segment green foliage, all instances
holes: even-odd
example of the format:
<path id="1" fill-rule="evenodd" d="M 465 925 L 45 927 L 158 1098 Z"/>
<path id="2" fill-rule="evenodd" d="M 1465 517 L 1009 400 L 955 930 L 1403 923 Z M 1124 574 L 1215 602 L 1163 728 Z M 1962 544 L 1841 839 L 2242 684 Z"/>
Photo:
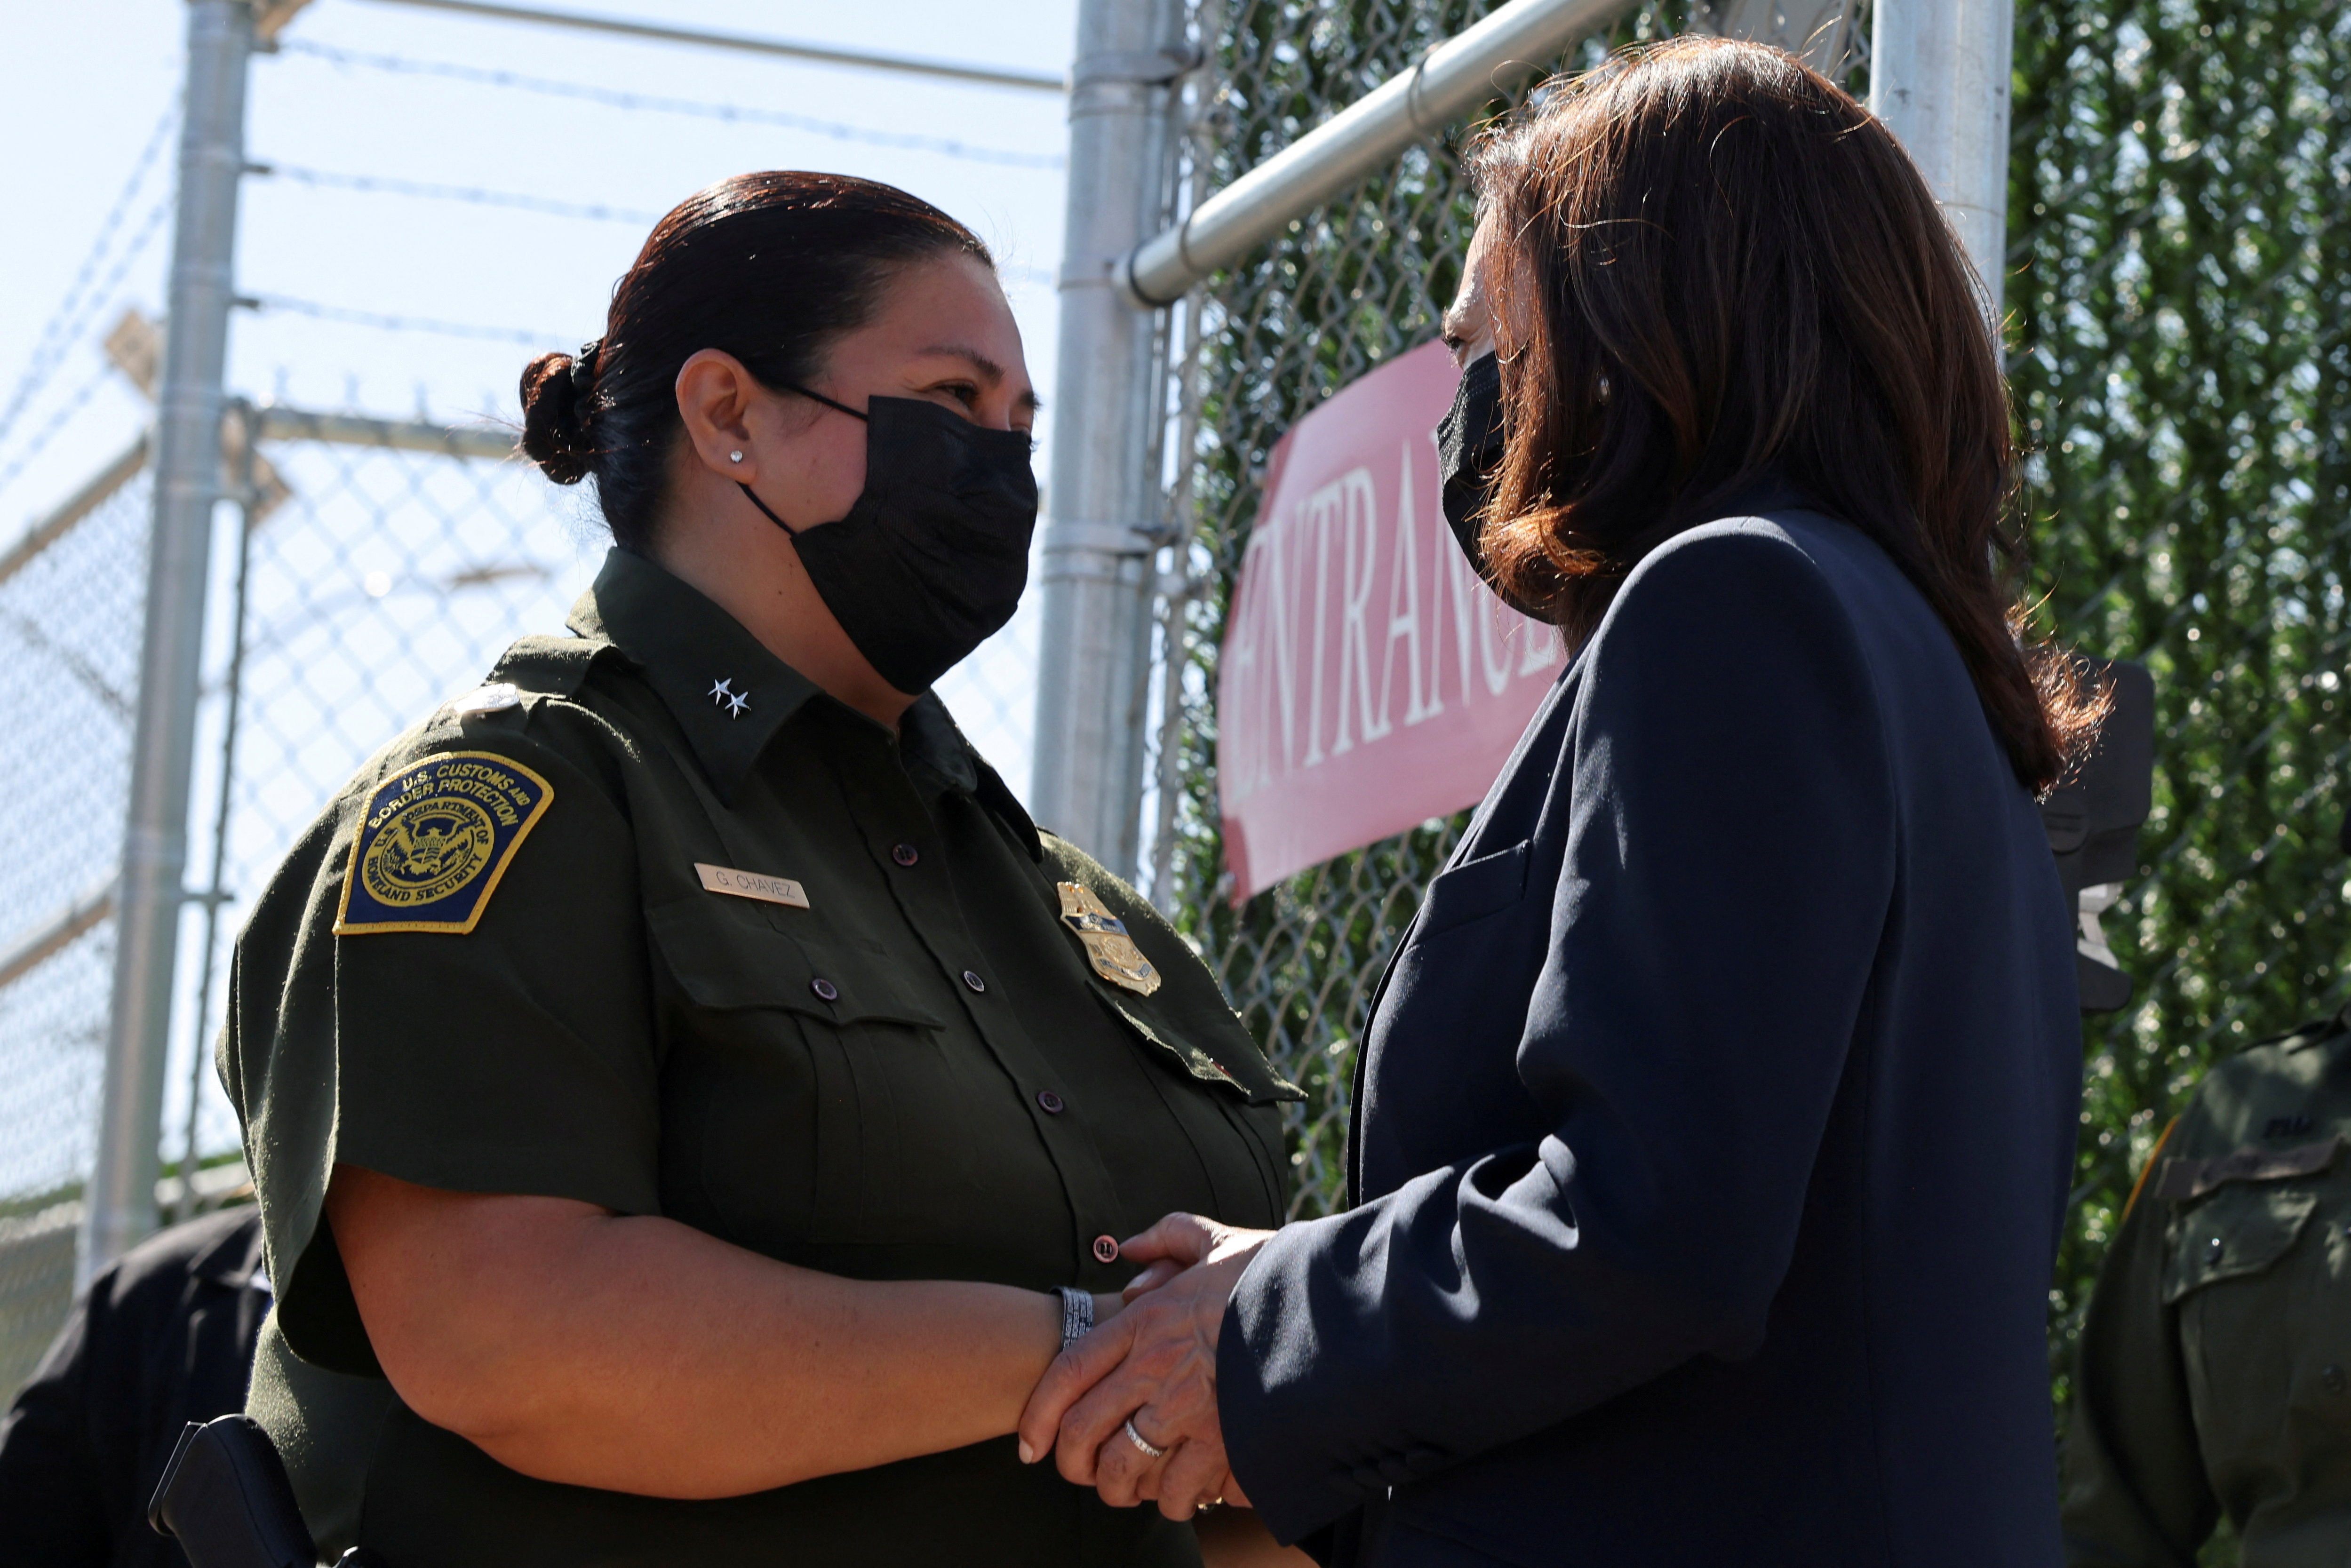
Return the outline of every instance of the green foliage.
<path id="1" fill-rule="evenodd" d="M 2158 714 L 2156 805 L 2142 841 L 2141 873 L 2105 929 L 2140 983 L 2132 1010 L 2088 1022 L 2086 1091 L 2074 1207 L 2053 1298 L 2053 1367 L 2062 1405 L 2080 1312 L 2137 1168 L 2213 1059 L 2340 1005 L 2351 931 L 2336 834 L 2344 812 L 2351 507 L 2346 390 L 2351 363 L 2351 16 L 2336 0 L 2032 0 L 2018 15 L 2007 296 L 2015 400 L 2029 447 L 2026 491 L 2041 553 L 2036 584 L 2048 629 L 2087 653 L 2140 659 L 2155 671 Z"/>

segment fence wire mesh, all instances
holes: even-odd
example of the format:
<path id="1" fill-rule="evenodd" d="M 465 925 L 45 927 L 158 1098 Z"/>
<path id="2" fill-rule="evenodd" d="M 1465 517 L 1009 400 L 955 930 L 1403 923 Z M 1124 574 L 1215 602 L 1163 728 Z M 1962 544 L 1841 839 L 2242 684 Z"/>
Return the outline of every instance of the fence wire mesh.
<path id="1" fill-rule="evenodd" d="M 2257 1039 L 2342 1006 L 2351 936 L 2351 894 L 2337 836 L 2346 806 L 2351 555 L 2351 13 L 2327 0 L 2263 0 L 2251 6 L 2105 0 L 2041 0 L 2018 11 L 2010 211 L 2011 376 L 2032 455 L 2027 474 L 2051 627 L 2085 651 L 2145 660 L 2155 671 L 2158 730 L 2155 810 L 2142 839 L 2140 878 L 2105 927 L 2140 981 L 2134 1008 L 2087 1028 L 2086 1097 L 2074 1207 L 2052 1311 L 2059 1393 L 2091 1281 L 2140 1165 L 2210 1063 Z"/>
<path id="2" fill-rule="evenodd" d="M 9 737 L 0 757 L 0 1390 L 11 1390 L 39 1355 L 70 1297 L 79 1191 L 91 1160 L 114 948 L 110 892 L 120 856 L 144 592 L 143 563 L 150 520 L 150 486 L 136 478 L 107 496 L 51 543 L 0 577 L 0 700 Z"/>

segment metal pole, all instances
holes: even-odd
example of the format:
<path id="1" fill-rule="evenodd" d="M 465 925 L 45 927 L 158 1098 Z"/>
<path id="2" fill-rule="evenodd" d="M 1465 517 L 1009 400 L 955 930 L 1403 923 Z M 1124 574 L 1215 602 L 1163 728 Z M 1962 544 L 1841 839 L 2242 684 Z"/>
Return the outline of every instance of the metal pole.
<path id="1" fill-rule="evenodd" d="M 1991 319 L 2000 319 L 2005 262 L 2013 0 L 1876 0 L 1872 36 L 1870 109 L 1891 129 L 1914 158 L 1981 277 Z"/>
<path id="2" fill-rule="evenodd" d="M 256 423 L 251 404 L 239 401 L 233 406 L 235 438 L 229 444 L 238 512 L 236 557 L 229 625 L 230 654 L 225 681 L 218 791 L 211 833 L 209 883 L 204 893 L 198 988 L 194 1013 L 194 1048 L 191 1052 L 177 1201 L 170 1218 L 176 1224 L 193 1218 L 204 1079 L 210 1064 L 203 1046 L 209 1026 L 222 910 L 228 898 L 223 883 L 226 841 L 233 810 L 235 756 L 242 706 L 251 543 L 256 518 L 257 455 L 255 449 Z"/>
<path id="3" fill-rule="evenodd" d="M 1389 163 L 1414 142 L 1442 129 L 1537 69 L 1554 68 L 1565 47 L 1628 10 L 1632 0 L 1511 0 L 1209 198 L 1174 226 L 1122 257 L 1116 270 L 1120 287 L 1136 309 L 1170 304 L 1211 273 L 1240 257 L 1337 193 Z M 1073 143 L 1071 196 L 1077 198 Z"/>
<path id="4" fill-rule="evenodd" d="M 189 0 L 185 98 L 167 339 L 159 407 L 153 519 L 129 801 L 117 910 L 117 946 L 95 1164 L 88 1188 L 76 1272 L 77 1291 L 155 1226 L 162 1106 L 182 902 L 213 514 L 224 493 L 221 441 L 227 325 L 234 297 L 233 267 L 247 72 L 255 19 L 246 0 Z"/>
<path id="5" fill-rule="evenodd" d="M 1064 416 L 1056 428 L 1042 548 L 1043 625 L 1031 794 L 1036 817 L 1125 876 L 1136 870 L 1145 731 L 1144 696 L 1154 560 L 1161 532 L 1155 474 L 1148 462 L 1161 404 L 1155 375 L 1157 321 L 1123 305 L 1113 282 L 1113 265 L 1165 219 L 1167 93 L 1191 63 L 1176 0 L 1081 0 L 1070 109 L 1070 142 L 1055 404 Z"/>

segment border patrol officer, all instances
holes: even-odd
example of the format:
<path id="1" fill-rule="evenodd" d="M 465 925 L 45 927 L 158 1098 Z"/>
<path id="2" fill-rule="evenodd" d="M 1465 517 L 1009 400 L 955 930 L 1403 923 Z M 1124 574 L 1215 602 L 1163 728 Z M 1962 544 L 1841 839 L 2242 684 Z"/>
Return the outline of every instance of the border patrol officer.
<path id="1" fill-rule="evenodd" d="M 2257 1045 L 2213 1069 L 2151 1155 L 2098 1279 L 2084 1327 L 2065 1462 L 2064 1528 L 2069 1562 L 2079 1566 L 2192 1564 L 2224 1515 L 2236 1531 L 2242 1568 L 2278 1568 L 2351 1558 L 2351 1317 L 2341 1306 L 2351 1280 L 2351 1163 L 2342 1153 L 2351 1128 L 2351 1009 Z"/>
<path id="2" fill-rule="evenodd" d="M 320 1500 L 357 1498 L 355 1536 L 397 1567 L 747 1563 L 1180 1564 L 1200 1560 L 1194 1531 L 1019 1464 L 1011 1435 L 1021 1402 L 1058 1350 L 1121 1304 L 1117 1239 L 1180 1208 L 1272 1226 L 1285 1209 L 1278 1080 L 1182 939 L 1118 878 L 1032 822 L 927 688 L 1012 613 L 1037 509 L 1018 335 L 979 241 L 904 193 L 839 176 L 773 172 L 723 182 L 673 212 L 617 290 L 604 340 L 527 371 L 525 449 L 559 482 L 592 475 L 617 544 L 561 637 L 524 638 L 473 694 L 441 709 L 365 767 L 294 849 L 244 932 L 220 1071 L 243 1119 L 280 1299 L 261 1353 L 388 1380 L 388 1413 L 356 1439 L 317 1419 L 291 1382 L 260 1378 L 251 1411 L 277 1439 L 324 1548 Z"/>

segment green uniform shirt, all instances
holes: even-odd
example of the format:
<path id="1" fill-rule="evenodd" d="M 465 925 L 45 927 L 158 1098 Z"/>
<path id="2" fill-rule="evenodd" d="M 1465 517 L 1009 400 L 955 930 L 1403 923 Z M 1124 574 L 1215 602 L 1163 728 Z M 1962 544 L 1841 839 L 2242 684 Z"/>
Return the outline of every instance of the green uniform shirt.
<path id="1" fill-rule="evenodd" d="M 2351 1012 L 2248 1051 L 2214 1069 L 2157 1152 L 2099 1276 L 2084 1329 L 2065 1465 L 2064 1533 L 2071 1564 L 2191 1565 L 2224 1512 L 2239 1534 L 2241 1568 L 2335 1568 L 2351 1559 L 2351 1161 L 2341 1151 L 2351 1132 Z"/>
<path id="2" fill-rule="evenodd" d="M 703 596 L 642 559 L 615 549 L 570 621 L 579 636 L 517 643 L 479 693 L 444 707 L 364 768 L 292 852 L 242 935 L 220 1073 L 242 1116 L 280 1296 L 275 1327 L 300 1358 L 341 1372 L 380 1375 L 321 1209 L 337 1161 L 443 1189 L 559 1196 L 680 1221 L 764 1255 L 844 1276 L 1116 1289 L 1133 1275 L 1113 1244 L 1175 1209 L 1267 1228 L 1284 1214 L 1279 1081 L 1185 943 L 1125 885 L 1070 845 L 1039 832 L 933 696 L 909 709 L 897 736 L 817 690 Z M 400 1406 L 342 1445 L 309 1430 L 298 1385 L 278 1379 L 255 1413 L 308 1463 L 304 1496 L 357 1501 L 360 1538 L 401 1568 L 747 1562 L 1115 1564 L 1193 1562 L 1192 1533 L 1144 1509 L 1114 1511 L 999 1441 L 729 1500 L 681 1503 L 532 1481 Z"/>

